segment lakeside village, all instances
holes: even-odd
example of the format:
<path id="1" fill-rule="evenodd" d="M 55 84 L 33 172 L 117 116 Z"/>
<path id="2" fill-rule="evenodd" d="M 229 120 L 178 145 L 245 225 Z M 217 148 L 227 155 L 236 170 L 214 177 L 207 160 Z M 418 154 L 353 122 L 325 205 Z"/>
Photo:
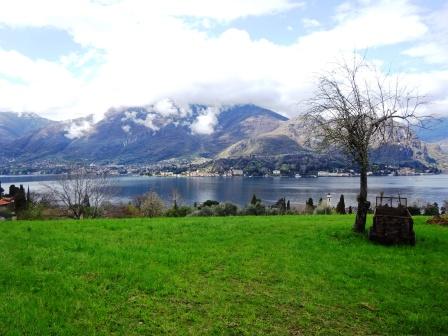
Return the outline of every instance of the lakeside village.
<path id="1" fill-rule="evenodd" d="M 221 174 L 199 170 L 193 171 L 187 171 L 179 173 L 176 173 L 172 171 L 161 171 L 142 174 L 144 175 L 166 177 L 183 177 L 181 176 L 192 177 L 218 176 L 229 177 L 238 176 L 255 177 L 252 175 L 248 175 L 241 169 L 231 169 Z M 306 178 L 329 177 L 358 177 L 361 175 L 354 170 L 347 170 L 337 169 L 334 171 L 319 171 L 315 174 L 306 174 L 302 175 L 298 173 L 293 175 L 289 174 L 283 174 L 281 170 L 274 170 L 270 173 L 259 177 L 285 177 Z M 369 176 L 406 176 L 429 175 L 436 174 L 430 170 L 423 172 L 416 172 L 414 168 L 398 168 L 388 171 L 382 171 L 375 173 L 371 171 L 366 174 Z"/>
<path id="2" fill-rule="evenodd" d="M 66 174 L 81 169 L 92 174 L 114 176 L 140 176 L 177 177 L 284 177 L 307 178 L 330 177 L 356 177 L 360 175 L 355 169 L 341 168 L 336 168 L 324 170 L 311 170 L 297 169 L 292 165 L 283 164 L 276 169 L 263 169 L 263 173 L 256 173 L 245 168 L 233 167 L 217 170 L 203 164 L 192 164 L 187 162 L 181 163 L 177 162 L 173 163 L 167 162 L 149 165 L 122 165 L 118 164 L 98 165 L 93 163 L 86 165 L 77 165 L 59 164 L 42 162 L 33 166 L 25 165 L 20 165 L 13 167 L 0 169 L 0 175 L 51 175 Z M 381 164 L 372 166 L 372 170 L 368 172 L 368 176 L 411 176 L 441 174 L 440 170 L 434 167 L 426 168 L 405 167 Z"/>

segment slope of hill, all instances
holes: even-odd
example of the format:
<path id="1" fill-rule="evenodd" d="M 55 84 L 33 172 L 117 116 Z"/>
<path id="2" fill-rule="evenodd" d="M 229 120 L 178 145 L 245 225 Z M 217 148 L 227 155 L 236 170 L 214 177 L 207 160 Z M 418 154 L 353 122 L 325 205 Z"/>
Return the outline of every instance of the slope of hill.
<path id="1" fill-rule="evenodd" d="M 440 118 L 433 119 L 426 123 L 425 124 L 425 128 L 416 128 L 415 131 L 419 139 L 426 142 L 431 143 L 448 142 L 448 117 L 438 117 Z"/>
<path id="2" fill-rule="evenodd" d="M 53 124 L 54 122 L 48 119 L 40 117 L 36 114 L 32 113 L 24 113 L 4 112 L 0 112 L 0 142 L 4 143 L 13 141 L 41 128 Z"/>
<path id="3" fill-rule="evenodd" d="M 286 118 L 274 112 L 252 105 L 227 106 L 218 108 L 200 105 L 179 106 L 170 100 L 163 103 L 144 107 L 133 107 L 110 110 L 101 121 L 94 123 L 92 117 L 60 122 L 54 122 L 14 141 L 5 155 L 21 160 L 52 159 L 86 161 L 102 163 L 147 163 L 176 158 L 212 157 L 225 148 L 245 138 L 250 138 L 277 128 Z"/>
<path id="4" fill-rule="evenodd" d="M 303 117 L 299 116 L 290 120 L 283 122 L 275 129 L 269 132 L 257 136 L 253 138 L 244 139 L 227 148 L 218 155 L 218 159 L 229 159 L 241 157 L 255 156 L 259 157 L 269 155 L 273 156 L 283 154 L 296 154 L 298 155 L 315 151 L 316 146 L 312 146 L 312 128 L 306 122 Z M 372 161 L 379 164 L 416 166 L 432 166 L 436 164 L 442 169 L 446 169 L 448 157 L 443 151 L 441 146 L 427 144 L 415 137 L 408 139 L 401 130 L 397 130 L 395 136 L 395 142 L 375 146 L 371 153 Z M 326 153 L 327 158 L 331 156 L 335 163 L 343 160 L 341 154 L 335 148 Z"/>

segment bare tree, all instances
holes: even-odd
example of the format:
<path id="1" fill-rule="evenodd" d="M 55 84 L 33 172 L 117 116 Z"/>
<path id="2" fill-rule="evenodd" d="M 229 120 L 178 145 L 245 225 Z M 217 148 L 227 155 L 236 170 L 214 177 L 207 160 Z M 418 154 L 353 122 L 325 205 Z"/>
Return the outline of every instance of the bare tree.
<path id="1" fill-rule="evenodd" d="M 141 205 L 141 210 L 145 216 L 151 217 L 155 217 L 160 216 L 162 215 L 165 209 L 165 205 L 163 201 L 158 195 L 157 193 L 153 192 L 149 192 L 144 195 L 144 199 Z"/>
<path id="2" fill-rule="evenodd" d="M 59 178 L 54 185 L 46 184 L 47 192 L 51 194 L 57 202 L 61 205 L 76 219 L 81 219 L 88 213 L 93 217 L 97 217 L 103 204 L 111 198 L 112 194 L 112 181 L 107 175 L 103 174 L 98 175 L 94 174 L 90 174 L 84 170 L 72 172 Z"/>
<path id="3" fill-rule="evenodd" d="M 360 173 L 360 190 L 358 198 L 358 209 L 354 227 L 355 232 L 364 232 L 367 212 L 370 205 L 368 201 L 367 174 L 369 167 L 369 153 L 371 148 L 390 141 L 398 135 L 409 137 L 409 130 L 411 125 L 421 125 L 423 117 L 417 114 L 417 110 L 424 102 L 421 97 L 413 91 L 407 89 L 399 79 L 388 74 L 383 76 L 373 67 L 355 55 L 352 63 L 342 62 L 337 64 L 335 70 L 319 77 L 316 91 L 313 97 L 308 101 L 306 117 L 313 127 L 313 133 L 317 138 L 320 145 L 326 148 L 339 148 L 359 165 Z"/>

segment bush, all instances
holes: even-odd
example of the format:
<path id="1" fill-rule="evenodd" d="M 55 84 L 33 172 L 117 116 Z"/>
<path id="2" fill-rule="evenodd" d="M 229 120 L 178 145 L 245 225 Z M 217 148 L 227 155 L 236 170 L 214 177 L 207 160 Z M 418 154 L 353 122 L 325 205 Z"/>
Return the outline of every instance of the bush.
<path id="1" fill-rule="evenodd" d="M 0 209 L 0 217 L 7 219 L 11 219 L 13 215 L 13 213 L 10 209 L 6 208 L 7 209 Z"/>
<path id="2" fill-rule="evenodd" d="M 223 203 L 221 204 L 209 206 L 204 206 L 195 211 L 191 213 L 191 216 L 234 216 L 238 214 L 238 207 L 235 205 L 231 203 Z"/>
<path id="3" fill-rule="evenodd" d="M 256 215 L 254 216 L 261 215 L 266 215 L 266 206 L 258 202 L 255 204 L 250 204 L 245 207 L 242 211 L 242 214 L 245 215 Z"/>
<path id="4" fill-rule="evenodd" d="M 439 208 L 437 203 L 436 202 L 432 204 L 430 204 L 428 203 L 424 208 L 424 215 L 427 216 L 434 216 L 439 215 Z"/>
<path id="5" fill-rule="evenodd" d="M 284 215 L 289 213 L 284 211 L 283 211 L 277 208 L 273 208 L 267 207 L 265 209 L 265 213 L 263 215 L 273 216 L 280 215 Z"/>
<path id="6" fill-rule="evenodd" d="M 407 208 L 409 212 L 412 216 L 421 215 L 421 211 L 420 207 L 416 204 L 413 204 L 407 207 Z"/>
<path id="7" fill-rule="evenodd" d="M 201 207 L 210 207 L 215 205 L 219 205 L 219 202 L 214 200 L 207 200 L 204 202 L 203 203 Z"/>
<path id="8" fill-rule="evenodd" d="M 214 213 L 212 207 L 203 207 L 195 211 L 190 214 L 192 216 L 202 216 L 209 217 L 214 215 Z"/>
<path id="9" fill-rule="evenodd" d="M 216 217 L 217 216 L 233 216 L 237 215 L 238 211 L 238 207 L 235 205 L 231 203 L 223 203 L 225 204 L 220 204 L 213 207 L 213 211 Z"/>
<path id="10" fill-rule="evenodd" d="M 108 202 L 104 205 L 103 209 L 103 213 L 104 217 L 111 218 L 128 218 L 141 217 L 142 215 L 141 211 L 131 203 L 127 204 L 119 203 L 117 204 L 113 204 Z"/>
<path id="11" fill-rule="evenodd" d="M 164 203 L 157 193 L 153 192 L 148 192 L 150 193 L 145 194 L 145 198 L 141 205 L 141 210 L 143 214 L 144 215 L 150 217 L 157 217 L 162 215 L 164 211 L 165 207 Z"/>
<path id="12" fill-rule="evenodd" d="M 30 202 L 25 210 L 20 211 L 18 214 L 18 219 L 34 220 L 35 219 L 43 219 L 43 215 L 44 207 L 42 204 L 38 203 L 32 203 Z"/>
<path id="13" fill-rule="evenodd" d="M 96 218 L 103 217 L 104 215 L 104 206 L 102 205 L 96 208 L 92 207 L 89 206 L 85 207 L 84 211 L 83 218 Z"/>
<path id="14" fill-rule="evenodd" d="M 333 209 L 327 205 L 323 202 L 319 202 L 321 203 L 314 209 L 314 214 L 321 215 L 325 214 L 328 215 L 333 213 Z"/>
<path id="15" fill-rule="evenodd" d="M 183 206 L 177 207 L 177 206 L 170 209 L 169 209 L 165 212 L 165 216 L 170 217 L 185 217 L 191 213 L 192 213 L 193 210 L 189 207 L 187 206 Z"/>

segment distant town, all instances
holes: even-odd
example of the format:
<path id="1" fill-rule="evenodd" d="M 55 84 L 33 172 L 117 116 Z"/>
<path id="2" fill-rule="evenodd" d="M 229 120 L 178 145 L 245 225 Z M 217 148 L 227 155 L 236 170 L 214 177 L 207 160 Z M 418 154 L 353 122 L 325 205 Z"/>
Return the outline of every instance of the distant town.
<path id="1" fill-rule="evenodd" d="M 236 177 L 240 176 L 253 177 L 284 177 L 307 178 L 330 177 L 357 177 L 359 174 L 356 169 L 344 168 L 335 168 L 324 170 L 317 170 L 293 169 L 296 167 L 283 164 L 279 169 L 273 169 L 263 168 L 255 172 L 245 167 L 227 167 L 216 169 L 207 162 L 202 162 L 194 164 L 185 161 L 172 163 L 168 162 L 146 165 L 123 165 L 119 164 L 99 165 L 93 163 L 86 165 L 81 165 L 59 164 L 48 162 L 36 163 L 32 165 L 20 165 L 9 167 L 2 167 L 0 170 L 0 175 L 51 175 L 66 174 L 72 171 L 82 169 L 94 174 L 104 174 L 112 176 L 142 175 L 164 177 L 219 177 Z M 391 165 L 373 165 L 372 170 L 368 172 L 368 176 L 410 176 L 439 174 L 442 172 L 436 168 L 426 168 L 402 167 Z"/>

